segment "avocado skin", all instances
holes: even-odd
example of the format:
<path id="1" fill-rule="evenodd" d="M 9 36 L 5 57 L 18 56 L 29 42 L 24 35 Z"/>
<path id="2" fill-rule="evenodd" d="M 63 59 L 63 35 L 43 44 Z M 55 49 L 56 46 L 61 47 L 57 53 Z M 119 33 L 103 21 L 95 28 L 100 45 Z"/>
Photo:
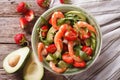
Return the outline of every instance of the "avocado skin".
<path id="1" fill-rule="evenodd" d="M 12 73 L 10 74 L 21 72 L 21 70 L 25 67 L 23 66 L 27 63 L 26 62 L 30 55 L 30 51 L 31 52 L 29 47 L 22 47 L 24 48 L 28 48 L 29 50 L 29 52 L 28 52 L 26 57 L 23 62 L 21 66 L 20 64 L 20 66 L 17 70 L 13 72 L 8 72 L 4 67 L 6 66 L 3 66 L 4 70 L 8 73 Z M 3 64 L 5 60 L 4 58 L 3 62 Z M 22 49 L 21 47 L 20 49 Z M 18 50 L 19 50 L 19 49 L 18 48 Z M 15 51 L 16 51 L 16 50 L 15 49 Z M 14 51 L 13 50 L 13 52 L 14 52 Z M 8 55 L 9 55 L 9 54 L 8 53 Z M 21 61 L 21 58 L 20 59 Z M 12 70 L 11 69 L 11 71 L 12 71 Z"/>
<path id="2" fill-rule="evenodd" d="M 44 68 L 43 68 L 43 65 L 41 63 L 39 63 L 39 60 L 36 59 L 35 54 L 33 53 L 30 54 L 29 59 L 27 60 L 24 69 L 22 70 L 23 71 L 23 80 L 33 80 L 33 77 L 29 76 L 30 78 L 26 77 L 26 74 L 29 74 L 27 69 L 29 69 L 29 68 L 32 64 L 36 64 L 36 66 L 38 66 L 39 67 L 39 70 L 37 70 L 37 71 L 39 71 L 39 76 L 38 76 L 38 79 L 35 80 L 41 80 L 44 75 Z M 36 70 L 34 70 L 34 68 L 37 69 L 37 67 L 32 67 L 33 71 L 36 71 Z M 35 73 L 34 74 L 31 73 L 33 76 Z M 31 69 L 30 69 L 31 70 Z M 40 70 L 40 71 L 39 70 Z M 28 76 L 28 75 L 27 75 Z M 36 76 L 35 77 L 36 77 Z"/>

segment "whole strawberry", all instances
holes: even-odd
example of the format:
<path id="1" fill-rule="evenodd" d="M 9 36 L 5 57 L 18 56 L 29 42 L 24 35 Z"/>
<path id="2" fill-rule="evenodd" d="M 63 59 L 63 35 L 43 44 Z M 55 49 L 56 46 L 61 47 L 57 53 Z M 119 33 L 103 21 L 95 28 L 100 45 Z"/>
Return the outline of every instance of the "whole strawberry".
<path id="1" fill-rule="evenodd" d="M 34 19 L 35 15 L 34 11 L 33 10 L 29 10 L 25 13 L 25 17 L 28 22 L 32 21 Z"/>
<path id="2" fill-rule="evenodd" d="M 44 8 L 48 8 L 50 4 L 50 0 L 37 0 L 37 4 L 41 7 Z"/>
<path id="3" fill-rule="evenodd" d="M 29 10 L 28 5 L 24 2 L 22 2 L 18 4 L 17 9 L 18 14 L 19 13 L 23 13 L 23 14 L 27 12 Z"/>
<path id="4" fill-rule="evenodd" d="M 15 43 L 19 45 L 24 46 L 28 45 L 28 42 L 24 34 L 20 33 L 18 35 L 17 33 L 14 37 Z"/>
<path id="5" fill-rule="evenodd" d="M 64 2 L 64 0 L 60 0 L 60 3 L 63 4 Z"/>

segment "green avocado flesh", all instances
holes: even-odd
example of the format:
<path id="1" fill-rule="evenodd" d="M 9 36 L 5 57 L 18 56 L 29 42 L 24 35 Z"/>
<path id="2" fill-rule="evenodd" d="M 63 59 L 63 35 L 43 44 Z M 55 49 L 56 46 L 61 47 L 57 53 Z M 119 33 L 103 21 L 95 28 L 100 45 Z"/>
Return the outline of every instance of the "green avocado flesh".
<path id="1" fill-rule="evenodd" d="M 12 52 L 8 55 L 7 55 L 3 61 L 3 68 L 4 68 L 6 72 L 11 73 L 13 73 L 17 71 L 23 66 L 26 59 L 30 53 L 30 49 L 28 47 L 24 47 L 22 48 L 21 48 Z M 9 62 L 12 58 L 13 63 L 14 62 L 16 61 L 14 60 L 16 55 L 19 55 L 19 59 L 17 63 L 14 67 L 12 66 L 10 66 Z"/>
<path id="2" fill-rule="evenodd" d="M 44 69 L 42 65 L 35 57 L 33 53 L 32 53 L 25 66 L 23 70 L 23 74 L 24 80 L 41 80 L 43 76 L 44 73 Z"/>
<path id="3" fill-rule="evenodd" d="M 55 30 L 52 26 L 49 30 L 46 38 L 49 43 L 52 43 L 53 41 L 54 33 L 56 32 L 56 28 Z"/>

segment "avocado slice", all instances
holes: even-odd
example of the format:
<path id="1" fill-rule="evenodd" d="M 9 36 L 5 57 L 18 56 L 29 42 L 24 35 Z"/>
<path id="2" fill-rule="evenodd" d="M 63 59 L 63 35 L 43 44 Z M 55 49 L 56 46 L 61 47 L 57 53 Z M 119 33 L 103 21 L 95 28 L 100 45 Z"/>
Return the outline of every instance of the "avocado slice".
<path id="1" fill-rule="evenodd" d="M 51 27 L 48 32 L 47 35 L 46 40 L 50 43 L 54 42 L 53 41 L 54 34 L 57 30 L 52 27 Z"/>
<path id="2" fill-rule="evenodd" d="M 24 47 L 22 48 L 21 48 L 12 52 L 6 56 L 4 60 L 3 61 L 3 67 L 5 71 L 9 73 L 13 73 L 17 71 L 23 66 L 25 61 L 29 55 L 30 53 L 30 49 L 28 47 Z"/>
<path id="3" fill-rule="evenodd" d="M 44 69 L 42 65 L 36 57 L 35 59 L 35 55 L 33 53 L 29 56 L 31 57 L 28 59 L 26 64 L 23 70 L 23 76 L 24 80 L 41 80 L 43 76 L 44 72 Z"/>
<path id="4" fill-rule="evenodd" d="M 55 60 L 54 56 L 52 54 L 48 54 L 46 58 L 47 61 Z"/>
<path id="5" fill-rule="evenodd" d="M 62 55 L 61 57 L 61 51 L 57 51 L 53 54 L 54 58 L 59 59 L 61 59 Z"/>
<path id="6" fill-rule="evenodd" d="M 66 13 L 66 15 L 70 14 L 74 14 L 78 16 L 78 17 L 84 21 L 86 21 L 86 18 L 84 14 L 78 11 L 70 11 Z"/>
<path id="7" fill-rule="evenodd" d="M 61 61 L 58 62 L 58 66 L 62 68 L 64 68 L 68 67 L 68 64 L 61 60 Z"/>

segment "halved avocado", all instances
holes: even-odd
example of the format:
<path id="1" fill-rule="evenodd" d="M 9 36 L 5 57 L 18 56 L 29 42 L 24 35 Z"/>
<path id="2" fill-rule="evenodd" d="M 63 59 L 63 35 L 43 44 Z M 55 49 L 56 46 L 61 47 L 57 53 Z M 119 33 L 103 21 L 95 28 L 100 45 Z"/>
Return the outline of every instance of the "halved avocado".
<path id="1" fill-rule="evenodd" d="M 39 60 L 36 59 L 33 53 L 32 53 L 29 59 L 28 59 L 26 64 L 23 70 L 23 74 L 24 80 L 41 80 L 43 76 L 44 72 L 44 69 L 42 65 L 39 61 Z"/>
<path id="2" fill-rule="evenodd" d="M 13 73 L 17 71 L 23 66 L 26 59 L 30 53 L 30 49 L 27 47 L 23 47 L 25 48 L 21 48 L 12 52 L 8 55 L 6 56 L 3 62 L 3 68 L 4 68 L 6 72 L 11 73 Z"/>

